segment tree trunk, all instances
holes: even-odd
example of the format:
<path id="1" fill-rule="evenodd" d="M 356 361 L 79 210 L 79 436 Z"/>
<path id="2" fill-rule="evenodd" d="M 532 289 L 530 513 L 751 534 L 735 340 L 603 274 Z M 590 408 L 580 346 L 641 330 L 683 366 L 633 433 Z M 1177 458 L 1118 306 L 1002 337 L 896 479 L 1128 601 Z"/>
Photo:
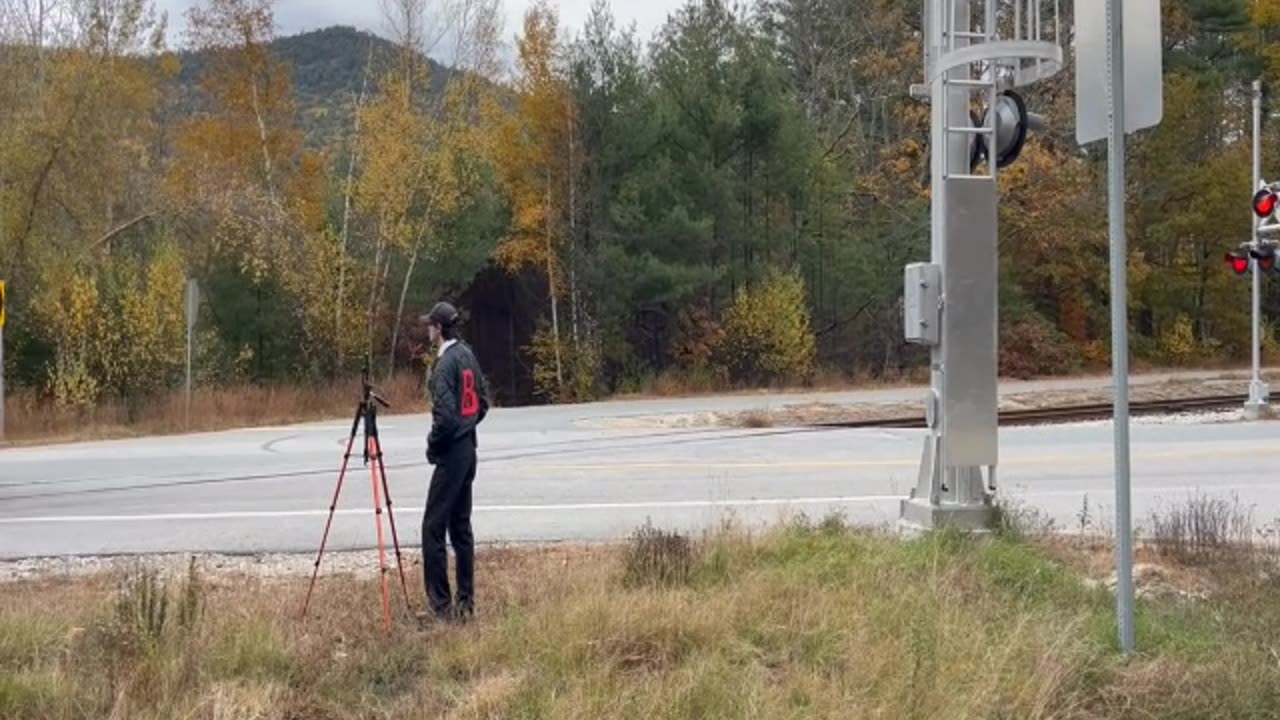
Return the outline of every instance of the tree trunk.
<path id="1" fill-rule="evenodd" d="M 574 123 L 570 107 L 567 113 L 568 137 L 569 169 L 567 173 L 568 183 L 569 218 L 571 307 L 572 338 L 575 352 L 580 352 L 579 319 L 579 296 L 577 278 L 577 268 L 578 250 L 576 230 L 576 174 L 574 160 Z M 566 104 L 570 103 L 567 97 Z"/>
<path id="2" fill-rule="evenodd" d="M 763 245 L 764 262 L 767 266 L 773 259 L 771 239 L 770 206 L 769 168 L 766 162 L 763 175 L 764 186 L 763 199 L 763 219 L 764 229 L 761 238 Z"/>
<path id="3" fill-rule="evenodd" d="M 372 353 L 373 345 L 373 330 L 375 322 L 375 304 L 378 296 L 384 240 L 380 223 L 378 240 L 376 244 L 372 279 L 367 308 L 366 353 Z"/>
<path id="4" fill-rule="evenodd" d="M 403 284 L 399 299 L 395 323 L 393 327 L 391 340 L 388 378 L 393 377 L 396 359 L 396 351 L 406 298 L 411 279 L 419 254 L 419 243 L 415 243 Z"/>
<path id="5" fill-rule="evenodd" d="M 37 56 L 36 82 L 37 88 L 37 97 L 41 100 L 38 105 L 38 111 L 42 121 L 45 116 L 45 105 L 44 101 L 46 85 L 46 76 L 45 31 L 47 7 L 44 0 L 40 0 L 39 4 L 36 33 L 34 40 Z"/>
<path id="6" fill-rule="evenodd" d="M 349 243 L 350 220 L 352 204 L 352 193 L 354 172 L 358 156 L 358 144 L 360 132 L 360 113 L 367 93 L 369 76 L 373 56 L 371 44 L 361 91 L 356 102 L 353 139 L 351 145 L 351 151 L 344 189 L 344 206 L 340 242 L 339 273 L 335 307 L 335 333 L 334 337 L 335 349 L 335 373 L 341 371 L 342 361 L 342 313 L 345 296 L 346 268 L 347 250 Z"/>
<path id="7" fill-rule="evenodd" d="M 508 328 L 508 344 L 509 348 L 508 361 L 508 376 L 510 392 L 510 398 L 514 401 L 518 393 L 516 373 L 518 367 L 516 360 L 518 356 L 515 338 L 515 314 L 516 310 L 515 295 L 515 285 L 516 281 L 513 277 L 506 285 Z"/>
<path id="8" fill-rule="evenodd" d="M 269 146 L 265 121 L 261 113 L 257 82 L 256 78 L 251 81 L 251 92 L 252 104 L 258 129 L 263 159 L 264 175 L 269 197 L 274 207 L 278 210 L 279 206 L 275 190 L 273 176 L 273 165 Z"/>
<path id="9" fill-rule="evenodd" d="M 422 246 L 433 216 L 435 198 L 433 197 L 426 208 L 422 220 L 423 226 L 414 240 L 410 261 L 400 295 L 398 307 L 393 327 L 390 366 L 390 374 L 394 374 L 395 353 L 399 330 L 402 321 L 404 308 L 407 292 L 416 263 L 421 251 Z"/>
<path id="10" fill-rule="evenodd" d="M 557 387 L 558 393 L 563 394 L 564 383 L 560 341 L 557 292 L 554 271 L 554 258 L 552 236 L 551 172 L 549 164 L 547 168 L 545 223 L 546 227 L 546 242 L 547 272 L 552 319 L 553 337 L 555 352 Z"/>

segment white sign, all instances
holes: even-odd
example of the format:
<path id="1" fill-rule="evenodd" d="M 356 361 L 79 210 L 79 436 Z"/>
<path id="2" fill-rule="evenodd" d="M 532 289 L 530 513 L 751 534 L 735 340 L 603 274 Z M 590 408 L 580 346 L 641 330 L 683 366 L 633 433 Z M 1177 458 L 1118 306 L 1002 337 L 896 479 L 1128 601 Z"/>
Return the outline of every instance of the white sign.
<path id="1" fill-rule="evenodd" d="M 1159 0 L 1123 0 L 1123 51 L 1125 132 L 1130 133 L 1159 124 L 1163 113 L 1161 12 Z M 1108 136 L 1107 67 L 1107 27 L 1106 0 L 1075 0 L 1076 122 L 1077 142 L 1082 145 L 1104 139 Z"/>

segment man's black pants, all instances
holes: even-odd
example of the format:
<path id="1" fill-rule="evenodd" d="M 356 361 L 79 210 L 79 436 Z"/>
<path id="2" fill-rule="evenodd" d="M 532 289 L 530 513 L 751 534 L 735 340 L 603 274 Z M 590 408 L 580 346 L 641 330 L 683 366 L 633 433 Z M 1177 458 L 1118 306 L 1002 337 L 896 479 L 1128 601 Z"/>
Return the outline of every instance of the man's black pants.
<path id="1" fill-rule="evenodd" d="M 457 588 L 456 611 L 469 615 L 474 609 L 474 543 L 471 524 L 472 487 L 476 472 L 476 447 L 474 436 L 460 438 L 439 458 L 431 480 L 422 524 L 424 579 L 427 597 L 432 611 L 441 616 L 449 614 L 452 608 L 445 541 L 446 531 L 454 548 L 456 559 Z"/>

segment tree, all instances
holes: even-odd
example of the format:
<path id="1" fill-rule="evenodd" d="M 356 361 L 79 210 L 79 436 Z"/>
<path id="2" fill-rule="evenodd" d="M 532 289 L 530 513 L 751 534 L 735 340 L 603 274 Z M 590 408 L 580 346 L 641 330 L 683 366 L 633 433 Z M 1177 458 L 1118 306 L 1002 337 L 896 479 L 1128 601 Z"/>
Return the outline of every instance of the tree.
<path id="1" fill-rule="evenodd" d="M 229 354 L 224 360 L 249 355 L 257 379 L 313 366 L 311 359 L 328 354 L 321 351 L 340 343 L 336 328 L 316 314 L 295 312 L 299 299 L 315 286 L 334 287 L 342 265 L 315 262 L 316 243 L 326 237 L 325 163 L 317 153 L 306 149 L 294 115 L 294 100 L 289 70 L 268 48 L 275 32 L 271 0 L 211 0 L 188 11 L 187 42 L 208 57 L 199 81 L 210 112 L 183 122 L 175 132 L 176 153 L 168 174 L 169 199 L 182 223 L 192 266 L 216 288 L 249 295 L 253 302 L 240 306 L 245 315 L 214 314 Z M 283 358 L 286 348 L 302 346 L 306 352 Z M 223 311 L 237 306 L 228 302 Z"/>
<path id="2" fill-rule="evenodd" d="M 556 59 L 559 19 L 545 0 L 541 0 L 525 13 L 523 34 L 519 40 L 516 112 L 497 125 L 496 162 L 512 208 L 512 223 L 495 257 L 511 273 L 531 264 L 545 269 L 551 313 L 552 351 L 557 389 L 562 392 L 565 382 L 558 301 L 563 290 L 561 250 L 566 234 L 565 212 L 574 174 L 567 151 L 574 117 L 572 100 Z"/>
<path id="3" fill-rule="evenodd" d="M 122 263 L 121 246 L 128 243 L 145 248 L 153 237 L 157 212 L 153 160 L 162 141 L 156 115 L 161 86 L 174 70 L 170 64 L 144 62 L 139 56 L 162 49 L 163 23 L 145 0 L 101 0 L 91 3 L 44 1 L 37 3 L 7 3 L 0 13 L 0 36 L 10 43 L 0 55 L 0 130 L 8 140 L 0 150 L 0 275 L 14 280 L 10 301 L 12 356 L 20 382 L 66 386 L 73 373 L 90 398 L 107 382 L 101 365 L 92 365 L 88 347 L 64 342 L 57 327 L 42 324 L 53 289 L 45 283 L 65 280 L 75 285 L 74 312 L 103 313 L 105 300 L 97 289 L 104 277 Z"/>
<path id="4" fill-rule="evenodd" d="M 381 80 L 378 94 L 361 113 L 363 128 L 358 152 L 365 159 L 356 194 L 362 206 L 377 218 L 378 237 L 374 260 L 375 282 L 369 298 L 369 341 L 372 345 L 376 305 L 395 253 L 408 256 L 391 330 L 390 367 L 394 369 L 404 309 L 411 281 L 422 255 L 433 262 L 442 256 L 446 239 L 439 231 L 442 224 L 463 210 L 480 181 L 481 154 L 475 151 L 484 139 L 481 111 L 491 90 L 489 77 L 496 67 L 497 34 L 497 6 L 494 0 L 458 0 L 430 9 L 426 0 L 395 0 L 385 5 L 389 27 L 396 33 L 397 49 L 392 65 Z M 454 53 L 450 71 L 442 78 L 432 78 L 424 53 L 444 43 Z"/>

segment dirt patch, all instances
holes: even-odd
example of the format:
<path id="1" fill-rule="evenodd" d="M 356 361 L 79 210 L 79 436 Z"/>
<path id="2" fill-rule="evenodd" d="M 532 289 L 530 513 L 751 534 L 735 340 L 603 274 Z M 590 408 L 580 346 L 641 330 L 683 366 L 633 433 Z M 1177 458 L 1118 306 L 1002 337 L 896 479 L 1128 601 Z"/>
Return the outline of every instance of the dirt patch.
<path id="1" fill-rule="evenodd" d="M 1136 597 L 1161 597 L 1188 600 L 1204 600 L 1210 598 L 1217 589 L 1212 575 L 1207 569 L 1188 566 L 1165 557 L 1153 546 L 1140 544 L 1135 547 L 1133 573 Z M 1039 540 L 1038 544 L 1053 558 L 1084 579 L 1085 584 L 1091 587 L 1104 587 L 1113 593 L 1117 584 L 1115 548 L 1110 541 L 1094 538 L 1051 537 Z"/>

